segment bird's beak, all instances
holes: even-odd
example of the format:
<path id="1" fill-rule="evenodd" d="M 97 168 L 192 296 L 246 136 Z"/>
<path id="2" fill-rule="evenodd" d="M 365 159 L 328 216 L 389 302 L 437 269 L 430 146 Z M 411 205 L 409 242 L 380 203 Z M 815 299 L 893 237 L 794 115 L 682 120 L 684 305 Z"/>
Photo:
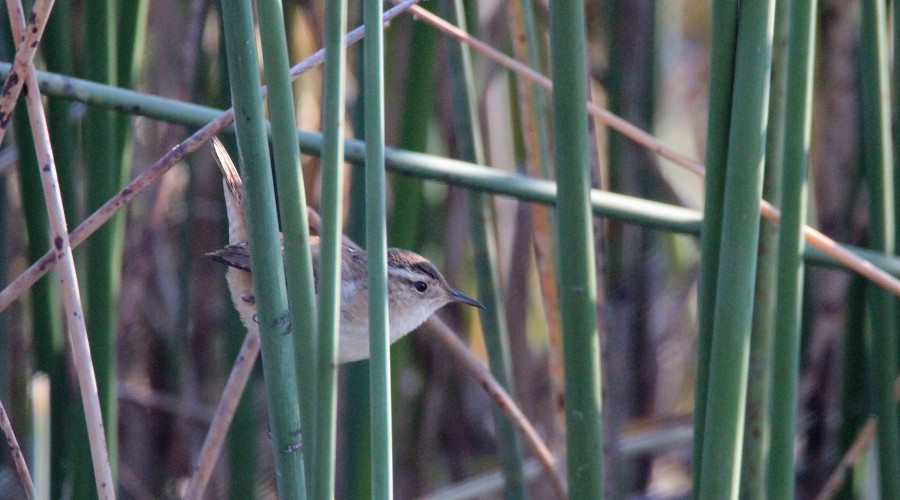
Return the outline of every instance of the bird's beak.
<path id="1" fill-rule="evenodd" d="M 467 304 L 484 310 L 485 308 L 483 304 L 473 298 L 470 297 L 455 289 L 451 289 L 450 294 L 451 299 L 456 302 Z"/>

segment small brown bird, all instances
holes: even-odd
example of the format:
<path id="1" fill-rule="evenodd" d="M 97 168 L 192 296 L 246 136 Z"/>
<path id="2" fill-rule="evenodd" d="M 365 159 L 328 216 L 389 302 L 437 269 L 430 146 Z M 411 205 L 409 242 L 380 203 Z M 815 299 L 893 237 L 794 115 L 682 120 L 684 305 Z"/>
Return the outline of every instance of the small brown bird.
<path id="1" fill-rule="evenodd" d="M 438 309 L 453 301 L 485 309 L 482 304 L 452 287 L 429 260 L 413 252 L 390 247 L 387 251 L 388 281 L 389 335 L 391 344 L 406 335 L 421 324 Z M 256 322 L 256 303 L 253 288 L 251 263 L 246 224 L 243 208 L 243 191 L 241 179 L 227 151 L 218 139 L 214 139 L 215 158 L 223 174 L 223 182 L 229 225 L 229 245 L 206 255 L 230 267 L 226 274 L 233 302 L 247 328 L 258 329 Z M 341 310 L 338 359 L 341 363 L 369 358 L 367 253 L 345 237 L 341 259 Z M 312 262 L 318 290 L 319 238 L 314 235 L 311 239 Z M 318 228 L 318 215 L 308 208 L 311 228 Z"/>

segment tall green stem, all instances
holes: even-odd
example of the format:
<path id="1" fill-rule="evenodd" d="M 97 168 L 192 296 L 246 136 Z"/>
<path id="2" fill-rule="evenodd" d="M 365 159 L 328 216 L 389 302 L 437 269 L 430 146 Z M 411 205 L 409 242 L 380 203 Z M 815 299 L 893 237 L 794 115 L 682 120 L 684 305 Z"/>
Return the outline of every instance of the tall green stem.
<path id="1" fill-rule="evenodd" d="M 124 244 L 124 214 L 120 213 L 100 229 L 87 244 L 86 270 L 83 281 L 86 325 L 89 336 L 104 423 L 106 427 L 110 466 L 115 478 L 117 474 L 118 452 L 118 404 L 116 394 L 116 365 L 115 344 Z M 92 212 L 113 196 L 124 183 L 129 171 L 121 160 L 122 144 L 109 138 L 122 138 L 117 130 L 117 116 L 114 112 L 94 107 L 88 107 L 82 127 L 83 141 L 83 158 L 87 160 L 85 171 L 87 190 L 85 199 L 87 210 Z M 92 0 L 85 5 L 85 53 L 91 54 L 91 63 L 84 66 L 86 78 L 113 86 L 118 85 L 117 55 L 117 3 L 113 0 Z M 96 495 L 93 476 L 88 463 L 80 458 L 87 450 L 86 430 L 83 438 L 76 441 L 71 460 L 74 465 L 74 497 Z"/>
<path id="2" fill-rule="evenodd" d="M 390 362 L 388 336 L 386 234 L 384 123 L 384 39 L 381 19 L 382 5 L 379 0 L 363 0 L 366 35 L 364 42 L 364 65 L 366 192 L 366 244 L 368 255 L 368 271 L 370 355 L 372 471 L 372 498 L 388 500 L 393 496 Z"/>
<path id="3" fill-rule="evenodd" d="M 702 471 L 701 462 L 705 436 L 705 418 L 708 401 L 709 375 L 713 329 L 713 320 L 717 294 L 717 279 L 719 263 L 719 247 L 721 239 L 724 195 L 734 73 L 734 59 L 737 41 L 738 3 L 730 0 L 714 0 L 712 7 L 711 40 L 717 41 L 710 46 L 710 71 L 704 206 L 700 251 L 701 257 L 698 281 L 698 337 L 692 456 L 692 496 L 695 500 L 699 498 Z"/>
<path id="4" fill-rule="evenodd" d="M 799 367 L 804 272 L 802 227 L 806 220 L 807 204 L 807 174 L 811 123 L 816 14 L 816 0 L 794 1 L 791 8 L 787 97 L 785 120 L 784 163 L 782 182 L 782 196 L 777 290 L 776 323 L 772 364 L 772 378 L 779 382 L 772 385 L 770 422 L 771 436 L 768 463 L 767 491 L 769 498 L 791 498 L 794 494 L 794 448 Z"/>
<path id="5" fill-rule="evenodd" d="M 334 481 L 336 420 L 337 399 L 336 394 L 336 373 L 340 309 L 342 201 L 341 197 L 344 160 L 343 152 L 346 49 L 343 42 L 347 24 L 347 0 L 334 0 L 326 3 L 325 46 L 326 50 L 324 103 L 323 112 L 322 193 L 320 207 L 322 218 L 319 271 L 320 292 L 319 307 L 318 385 L 315 443 L 315 486 L 317 494 L 324 498 L 333 496 Z"/>
<path id="6" fill-rule="evenodd" d="M 293 332 L 294 354 L 298 375 L 297 386 L 299 391 L 304 443 L 315 443 L 313 429 L 313 411 L 318 383 L 316 376 L 316 342 L 317 328 L 315 284 L 310 246 L 310 235 L 307 217 L 305 192 L 296 129 L 294 97 L 290 74 L 283 8 L 280 0 L 259 0 L 257 4 L 268 88 L 268 108 L 272 125 L 272 138 L 283 242 L 287 295 Z M 305 458 L 313 455 L 304 449 Z"/>
<path id="7" fill-rule="evenodd" d="M 499 272 L 493 208 L 490 199 L 479 193 L 470 193 L 469 206 L 471 213 L 471 230 L 480 298 L 485 305 L 485 310 L 482 314 L 482 323 L 492 374 L 510 394 L 514 394 L 512 373 L 506 317 Z M 460 132 L 460 159 L 480 164 L 486 163 L 478 115 L 477 100 L 470 50 L 467 45 L 449 46 L 448 62 L 451 74 L 455 75 L 452 84 L 454 129 Z M 494 418 L 498 428 L 499 451 L 506 481 L 505 496 L 509 500 L 527 498 L 527 492 L 523 466 L 521 441 L 515 428 L 506 416 L 495 407 Z M 468 31 L 462 0 L 455 0 L 452 5 L 447 4 L 444 10 L 445 16 L 451 19 L 463 30 Z"/>
<path id="8" fill-rule="evenodd" d="M 344 400 L 346 418 L 344 422 L 346 443 L 358 443 L 346 448 L 344 464 L 346 493 L 348 498 L 371 498 L 371 441 L 369 412 L 370 404 L 369 377 L 370 368 L 368 360 L 348 364 L 342 372 L 346 382 Z M 346 235 L 352 240 L 364 244 L 366 239 L 365 192 L 366 186 L 364 169 L 351 169 L 349 192 L 349 211 Z M 364 140 L 364 96 L 359 93 L 351 111 L 351 120 L 358 139 Z M 356 57 L 355 75 L 363 75 L 365 61 L 363 57 Z M 359 4 L 357 16 L 361 17 L 364 5 Z"/>
<path id="9" fill-rule="evenodd" d="M 306 494 L 293 344 L 291 336 L 293 332 L 288 309 L 281 245 L 278 236 L 278 226 L 266 131 L 262 113 L 262 100 L 259 90 L 260 81 L 250 3 L 239 0 L 222 0 L 222 12 L 229 77 L 231 82 L 240 162 L 245 174 L 246 204 L 252 264 L 260 334 L 262 360 L 269 413 L 271 439 L 275 461 L 278 490 L 281 498 L 305 498 Z"/>
<path id="10" fill-rule="evenodd" d="M 402 96 L 402 103 L 397 138 L 398 146 L 406 150 L 417 151 L 424 151 L 428 148 L 429 130 L 427 124 L 431 117 L 435 102 L 434 83 L 434 75 L 437 59 L 434 54 L 438 34 L 429 26 L 422 23 L 412 22 L 408 38 L 399 43 L 409 44 L 405 77 L 406 87 Z M 400 176 L 391 176 L 392 192 L 393 199 L 402 199 L 404 203 L 395 203 L 391 211 L 391 225 L 388 235 L 390 245 L 402 248 L 415 249 L 422 243 L 423 222 L 428 217 L 424 182 L 419 178 Z"/>
<path id="11" fill-rule="evenodd" d="M 741 494 L 744 498 L 761 500 L 766 498 L 766 467 L 771 429 L 770 408 L 772 381 L 772 357 L 775 310 L 778 298 L 777 278 L 779 237 L 779 226 L 775 221 L 761 220 L 760 225 L 758 265 L 756 275 L 750 351 L 741 478 Z M 786 89 L 788 66 L 788 43 L 790 14 L 790 0 L 776 0 L 776 6 L 770 92 L 763 187 L 763 197 L 775 206 L 781 206 L 785 124 Z"/>
<path id="12" fill-rule="evenodd" d="M 774 0 L 741 3 L 740 11 L 727 165 L 723 203 L 722 225 L 709 366 L 708 400 L 717 402 L 706 407 L 699 498 L 736 498 L 738 494 L 747 382 L 747 375 L 760 221 L 758 214 L 761 198 L 768 102 L 774 6 Z"/>
<path id="13" fill-rule="evenodd" d="M 563 350 L 565 369 L 565 400 L 568 482 L 572 498 L 603 498 L 599 338 L 596 313 L 597 291 L 594 255 L 594 238 L 589 205 L 590 173 L 588 155 L 588 127 L 584 104 L 587 99 L 584 4 L 578 0 L 558 0 L 550 4 L 550 17 L 552 74 L 554 82 L 552 101 L 554 119 L 555 159 L 559 187 L 557 232 L 558 254 L 567 257 L 559 260 L 559 291 L 562 314 Z"/>
<path id="14" fill-rule="evenodd" d="M 887 49 L 885 3 L 877 0 L 863 0 L 860 51 L 862 134 L 863 162 L 869 187 L 869 244 L 874 250 L 889 254 L 895 253 L 894 185 L 893 154 L 891 138 L 889 64 Z M 897 406 L 894 394 L 894 381 L 897 371 L 897 325 L 898 319 L 897 298 L 885 290 L 872 287 L 869 296 L 872 318 L 880 318 L 876 327 L 872 329 L 871 353 L 874 368 L 875 406 L 878 422 L 879 459 L 881 494 L 883 498 L 900 498 L 900 435 Z"/>

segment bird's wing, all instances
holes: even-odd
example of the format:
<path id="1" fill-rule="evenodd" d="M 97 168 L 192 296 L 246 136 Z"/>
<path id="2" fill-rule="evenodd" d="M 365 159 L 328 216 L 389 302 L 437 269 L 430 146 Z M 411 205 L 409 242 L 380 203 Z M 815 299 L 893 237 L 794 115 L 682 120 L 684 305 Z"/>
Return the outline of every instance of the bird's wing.
<path id="1" fill-rule="evenodd" d="M 251 263 L 249 246 L 245 241 L 244 243 L 232 244 L 213 252 L 208 253 L 205 255 L 216 261 L 232 267 L 246 271 L 251 273 Z"/>

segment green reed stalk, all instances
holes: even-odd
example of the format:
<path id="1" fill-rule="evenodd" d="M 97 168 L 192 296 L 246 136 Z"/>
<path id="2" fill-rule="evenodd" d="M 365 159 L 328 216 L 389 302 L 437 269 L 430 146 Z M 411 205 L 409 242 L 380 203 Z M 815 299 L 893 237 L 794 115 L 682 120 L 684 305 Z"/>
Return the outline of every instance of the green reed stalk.
<path id="1" fill-rule="evenodd" d="M 296 133 L 296 115 L 292 82 L 289 73 L 289 65 L 283 8 L 280 0 L 259 0 L 257 5 L 268 89 L 268 108 L 272 126 L 272 139 L 283 242 L 287 295 L 291 319 L 300 405 L 304 443 L 314 443 L 313 413 L 316 403 L 316 392 L 319 385 L 316 372 L 317 323 L 315 285 L 306 207 L 306 200 L 299 149 Z M 304 459 L 308 461 L 312 454 L 304 448 Z M 311 477 L 311 473 L 303 476 Z"/>
<path id="2" fill-rule="evenodd" d="M 469 193 L 470 224 L 478 283 L 479 295 L 486 309 L 482 314 L 482 324 L 491 372 L 508 393 L 514 395 L 513 382 L 506 317 L 499 271 L 497 267 L 498 260 L 494 213 L 491 199 L 479 193 Z M 478 115 L 477 98 L 470 50 L 466 44 L 450 44 L 448 52 L 448 63 L 451 74 L 457 76 L 452 80 L 453 116 L 454 129 L 460 133 L 460 159 L 480 164 L 486 164 Z M 505 487 L 505 497 L 509 500 L 527 498 L 521 440 L 515 428 L 505 415 L 495 407 L 494 417 L 498 430 L 499 452 L 504 471 Z M 444 10 L 448 18 L 463 30 L 468 31 L 462 0 L 454 0 L 452 7 L 448 4 Z"/>
<path id="3" fill-rule="evenodd" d="M 377 0 L 364 0 L 364 22 L 366 33 L 364 44 L 365 151 L 366 177 L 366 244 L 368 255 L 368 270 L 370 355 L 372 472 L 372 498 L 388 500 L 393 497 L 390 361 L 388 335 L 386 236 L 384 117 L 384 45 L 381 2 Z"/>
<path id="4" fill-rule="evenodd" d="M 895 254 L 896 224 L 894 217 L 894 171 L 891 132 L 889 64 L 887 49 L 885 3 L 875 0 L 863 0 L 862 5 L 862 18 L 860 50 L 862 143 L 863 161 L 869 188 L 869 244 L 874 250 L 887 254 Z M 872 287 L 869 294 L 870 314 L 879 319 L 876 327 L 872 327 L 871 354 L 873 359 L 875 408 L 878 421 L 878 440 L 881 495 L 885 498 L 900 498 L 900 434 L 897 405 L 894 393 L 894 381 L 897 371 L 897 351 L 898 317 L 897 298 L 885 290 Z"/>
<path id="5" fill-rule="evenodd" d="M 775 311 L 778 298 L 777 278 L 779 247 L 779 223 L 764 219 L 760 221 L 759 250 L 756 277 L 750 351 L 741 476 L 741 495 L 749 499 L 765 500 L 766 496 L 766 479 L 771 429 L 770 408 L 772 384 L 772 354 L 775 324 Z M 786 89 L 788 68 L 788 47 L 790 4 L 789 0 L 776 0 L 775 26 L 773 39 L 771 79 L 763 186 L 763 198 L 776 206 L 781 206 L 785 124 Z"/>
<path id="6" fill-rule="evenodd" d="M 371 441 L 369 412 L 370 404 L 369 378 L 370 368 L 368 360 L 347 364 L 343 372 L 346 383 L 344 402 L 346 409 L 344 424 L 346 443 L 357 443 L 346 447 L 344 465 L 346 494 L 348 498 L 371 498 Z M 349 209 L 347 229 L 347 237 L 364 245 L 366 237 L 365 194 L 366 185 L 364 168 L 351 170 L 349 193 Z M 358 139 L 364 140 L 364 96 L 360 92 L 351 110 L 351 120 Z M 356 57 L 356 75 L 362 75 L 364 70 L 364 57 Z M 358 15 L 362 16 L 363 4 L 358 5 Z"/>
<path id="7" fill-rule="evenodd" d="M 760 220 L 757 214 L 761 198 L 768 102 L 774 6 L 774 0 L 741 3 L 735 68 L 727 167 L 723 200 L 723 214 L 709 370 L 708 399 L 717 403 L 706 407 L 699 496 L 703 498 L 736 498 L 738 493 L 747 381 L 748 362 Z"/>
<path id="8" fill-rule="evenodd" d="M 343 141 L 344 133 L 346 48 L 343 42 L 347 27 L 347 0 L 335 0 L 327 3 L 326 14 L 325 46 L 326 50 L 324 103 L 323 108 L 322 190 L 320 206 L 322 221 L 320 248 L 320 276 L 318 368 L 318 386 L 315 436 L 315 492 L 322 497 L 331 497 L 334 493 L 335 446 L 337 401 L 337 356 L 340 313 L 340 296 L 342 232 L 342 183 L 344 163 Z"/>
<path id="9" fill-rule="evenodd" d="M 262 100 L 259 90 L 260 83 L 252 15 L 249 3 L 238 0 L 224 0 L 222 4 L 224 35 L 233 100 L 240 162 L 245 173 L 246 204 L 255 294 L 257 301 L 262 359 L 270 421 L 270 431 L 280 498 L 305 498 L 306 494 L 293 342 L 290 335 L 292 331 L 288 308 L 281 247 L 279 240 L 273 181 L 271 173 L 268 146 L 262 112 Z"/>
<path id="10" fill-rule="evenodd" d="M 550 31 L 552 74 L 554 83 L 552 98 L 554 121 L 555 159 L 559 189 L 557 230 L 558 254 L 567 257 L 559 260 L 559 289 L 562 318 L 565 376 L 566 440 L 569 488 L 572 498 L 603 498 L 599 339 L 597 327 L 597 291 L 593 244 L 594 240 L 589 200 L 590 178 L 588 154 L 588 127 L 584 104 L 587 100 L 584 3 L 577 0 L 558 0 L 550 4 Z"/>
<path id="11" fill-rule="evenodd" d="M 776 328 L 773 350 L 772 379 L 779 381 L 771 387 L 771 437 L 768 464 L 767 490 L 769 498 L 789 498 L 794 495 L 794 446 L 797 412 L 797 389 L 798 385 L 804 272 L 802 226 L 806 223 L 807 203 L 807 174 L 811 128 L 812 96 L 816 17 L 816 2 L 812 0 L 794 1 L 791 6 L 787 98 L 785 118 L 784 164 L 783 170 L 778 282 L 778 302 L 776 308 Z"/>
<path id="12" fill-rule="evenodd" d="M 101 228 L 87 244 L 83 284 L 86 327 L 89 335 L 109 454 L 113 477 L 117 476 L 118 452 L 118 404 L 116 394 L 116 359 L 115 344 L 124 244 L 124 213 L 120 213 Z M 86 209 L 91 213 L 116 193 L 126 180 L 129 170 L 121 159 L 121 143 L 109 139 L 120 136 L 116 126 L 117 118 L 115 112 L 95 107 L 88 107 L 82 127 L 83 158 L 90 159 L 89 167 L 85 169 L 86 197 Z M 85 27 L 84 52 L 91 55 L 91 63 L 84 66 L 85 78 L 112 86 L 118 85 L 117 56 L 118 52 L 117 21 L 117 3 L 113 0 L 93 0 L 85 4 Z M 78 430 L 83 437 L 76 440 L 72 460 L 74 474 L 73 495 L 78 498 L 96 496 L 93 474 L 89 463 L 76 457 L 87 456 L 87 430 Z M 79 429 L 84 427 L 83 421 L 75 427 Z"/>
<path id="13" fill-rule="evenodd" d="M 720 259 L 719 250 L 721 239 L 726 171 L 734 76 L 735 53 L 737 41 L 738 3 L 730 0 L 713 0 L 712 13 L 711 40 L 717 41 L 710 46 L 710 71 L 704 206 L 700 251 L 701 257 L 698 281 L 698 337 L 692 456 L 692 499 L 699 499 L 702 474 L 701 463 L 705 437 L 706 415 L 710 380 L 709 376 L 713 330 L 713 322 L 717 293 L 717 278 Z"/>

